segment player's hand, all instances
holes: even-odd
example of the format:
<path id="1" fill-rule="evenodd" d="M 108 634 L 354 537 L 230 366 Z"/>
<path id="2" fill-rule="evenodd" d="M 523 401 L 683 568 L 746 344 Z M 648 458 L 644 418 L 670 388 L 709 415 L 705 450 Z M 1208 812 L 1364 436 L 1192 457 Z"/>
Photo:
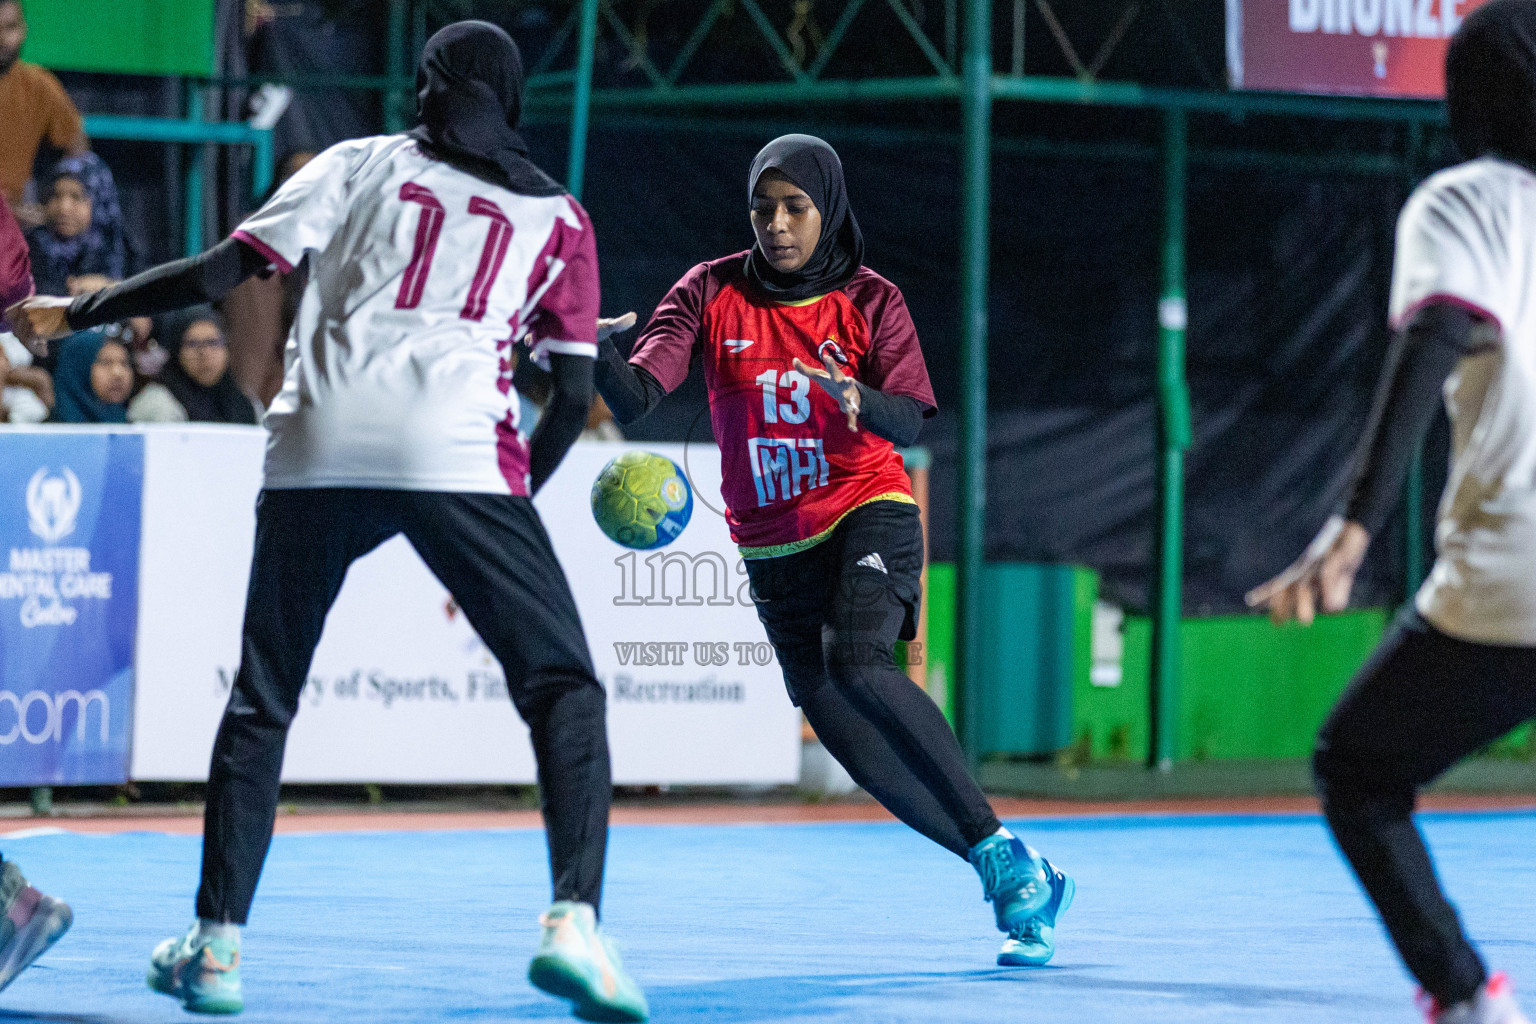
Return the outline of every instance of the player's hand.
<path id="1" fill-rule="evenodd" d="M 1315 539 L 1295 562 L 1279 576 L 1249 592 L 1246 597 L 1248 606 L 1268 608 L 1272 621 L 1278 624 L 1294 619 L 1307 626 L 1312 622 L 1319 608 L 1325 612 L 1339 612 L 1347 607 L 1355 576 L 1359 569 L 1371 539 L 1364 527 L 1335 515 L 1326 522 Z"/>
<path id="2" fill-rule="evenodd" d="M 33 296 L 7 308 L 5 317 L 17 337 L 37 357 L 47 356 L 47 341 L 73 333 L 66 318 L 66 311 L 73 300 L 67 297 Z"/>
<path id="3" fill-rule="evenodd" d="M 857 432 L 861 401 L 857 382 L 845 374 L 830 354 L 823 354 L 822 361 L 825 369 L 813 367 L 797 357 L 794 361 L 796 370 L 819 383 L 826 392 L 838 401 L 840 408 L 847 418 L 848 430 Z"/>
<path id="4" fill-rule="evenodd" d="M 637 315 L 633 312 L 629 312 L 618 317 L 612 318 L 598 318 L 597 323 L 597 340 L 601 342 L 612 335 L 626 331 L 633 327 L 637 321 Z"/>

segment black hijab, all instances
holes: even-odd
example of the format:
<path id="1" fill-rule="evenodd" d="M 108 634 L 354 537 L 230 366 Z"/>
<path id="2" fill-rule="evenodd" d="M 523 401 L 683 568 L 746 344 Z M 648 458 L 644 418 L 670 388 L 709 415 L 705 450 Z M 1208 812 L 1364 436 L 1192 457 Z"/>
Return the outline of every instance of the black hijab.
<path id="1" fill-rule="evenodd" d="M 160 381 L 184 408 L 189 422 L 257 424 L 256 409 L 239 388 L 228 369 L 213 386 L 204 386 L 186 372 L 179 361 L 184 335 L 196 322 L 208 321 L 217 325 L 222 336 L 224 329 L 223 319 L 210 306 L 198 306 L 173 314 L 168 314 L 157 322 L 156 330 L 169 356 L 160 376 Z"/>
<path id="2" fill-rule="evenodd" d="M 426 44 L 416 77 L 419 125 L 410 132 L 432 156 L 476 177 L 524 196 L 554 196 L 566 190 L 528 158 L 528 145 L 515 130 L 520 119 L 524 85 L 523 67 L 518 47 L 506 32 L 491 23 L 471 20 L 450 24 L 433 35 Z"/>
<path id="3" fill-rule="evenodd" d="M 749 204 L 762 174 L 769 169 L 777 170 L 808 195 L 822 216 L 821 236 L 809 260 L 797 271 L 786 274 L 775 270 L 755 243 L 747 259 L 746 274 L 763 293 L 777 301 L 800 301 L 831 292 L 847 284 L 862 266 L 864 255 L 863 237 L 849 205 L 841 162 L 832 147 L 820 138 L 793 133 L 774 140 L 760 151 L 752 163 L 749 179 Z"/>
<path id="4" fill-rule="evenodd" d="M 1536 0 L 1493 0 L 1468 15 L 1451 43 L 1446 58 L 1447 106 L 1451 132 L 1464 157 L 1470 159 L 1490 153 L 1536 170 Z"/>

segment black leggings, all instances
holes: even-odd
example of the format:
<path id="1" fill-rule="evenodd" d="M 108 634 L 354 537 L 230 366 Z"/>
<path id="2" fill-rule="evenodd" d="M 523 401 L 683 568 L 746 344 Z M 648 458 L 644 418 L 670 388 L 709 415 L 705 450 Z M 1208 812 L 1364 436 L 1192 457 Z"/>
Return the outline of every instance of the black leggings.
<path id="1" fill-rule="evenodd" d="M 823 542 L 796 554 L 746 561 L 759 616 L 776 651 L 792 699 L 801 707 L 821 742 L 860 785 L 903 822 L 961 857 L 1001 827 L 987 800 L 969 774 L 957 740 L 939 708 L 894 662 L 894 642 L 912 637 L 921 594 L 920 579 L 924 556 L 921 525 L 915 505 L 885 500 L 855 509 Z"/>
<path id="2" fill-rule="evenodd" d="M 215 742 L 206 801 L 202 877 L 196 909 L 199 917 L 244 925 L 272 835 L 285 742 L 323 625 L 352 562 L 401 532 L 444 585 L 502 666 L 513 703 L 532 733 L 556 899 L 600 904 L 611 790 L 605 692 L 596 678 L 573 597 L 540 520 L 527 497 L 356 489 L 265 490 L 258 501 L 255 549 L 243 628 L 241 664 Z"/>
<path id="3" fill-rule="evenodd" d="M 1430 856 L 1412 819 L 1417 791 L 1459 761 L 1536 715 L 1536 648 L 1499 646 L 1462 641 L 1443 634 L 1411 611 L 1404 614 L 1349 687 L 1321 731 L 1313 766 L 1328 825 L 1380 914 L 1404 962 L 1423 988 L 1445 1006 L 1469 999 L 1486 980 L 1486 970 L 1439 885 Z"/>

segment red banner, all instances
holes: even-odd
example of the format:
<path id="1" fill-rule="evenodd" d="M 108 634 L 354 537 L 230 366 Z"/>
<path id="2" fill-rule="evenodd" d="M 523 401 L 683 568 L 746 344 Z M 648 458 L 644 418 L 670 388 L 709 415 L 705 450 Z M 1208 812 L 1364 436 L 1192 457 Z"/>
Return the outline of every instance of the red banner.
<path id="1" fill-rule="evenodd" d="M 1228 65 L 1232 87 L 1239 89 L 1437 99 L 1444 96 L 1444 61 L 1448 41 L 1466 15 L 1486 0 L 1227 0 Z"/>

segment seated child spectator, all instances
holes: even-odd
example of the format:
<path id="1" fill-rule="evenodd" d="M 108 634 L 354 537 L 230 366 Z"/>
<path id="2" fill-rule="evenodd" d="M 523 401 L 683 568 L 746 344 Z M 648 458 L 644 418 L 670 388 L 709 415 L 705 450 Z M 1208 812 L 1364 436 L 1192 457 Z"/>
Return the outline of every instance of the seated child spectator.
<path id="1" fill-rule="evenodd" d="M 229 370 L 229 356 L 222 319 L 210 306 L 200 306 L 163 318 L 156 332 L 163 337 L 169 357 L 160 373 L 160 384 L 147 386 L 130 406 L 129 420 L 141 422 L 135 414 L 137 408 L 153 388 L 163 386 L 181 414 L 178 419 L 183 421 L 256 425 L 259 420 L 258 409 L 236 384 Z"/>
<path id="2" fill-rule="evenodd" d="M 116 337 L 98 329 L 73 334 L 63 339 L 58 348 L 54 383 L 56 395 L 53 423 L 127 423 L 128 402 L 134 385 L 134 376 L 127 349 Z"/>
<path id="3" fill-rule="evenodd" d="M 48 295 L 72 295 L 101 288 L 124 277 L 126 249 L 115 185 L 109 170 L 99 158 L 89 152 L 65 158 L 55 165 L 43 187 L 46 223 L 27 232 L 37 293 Z"/>

